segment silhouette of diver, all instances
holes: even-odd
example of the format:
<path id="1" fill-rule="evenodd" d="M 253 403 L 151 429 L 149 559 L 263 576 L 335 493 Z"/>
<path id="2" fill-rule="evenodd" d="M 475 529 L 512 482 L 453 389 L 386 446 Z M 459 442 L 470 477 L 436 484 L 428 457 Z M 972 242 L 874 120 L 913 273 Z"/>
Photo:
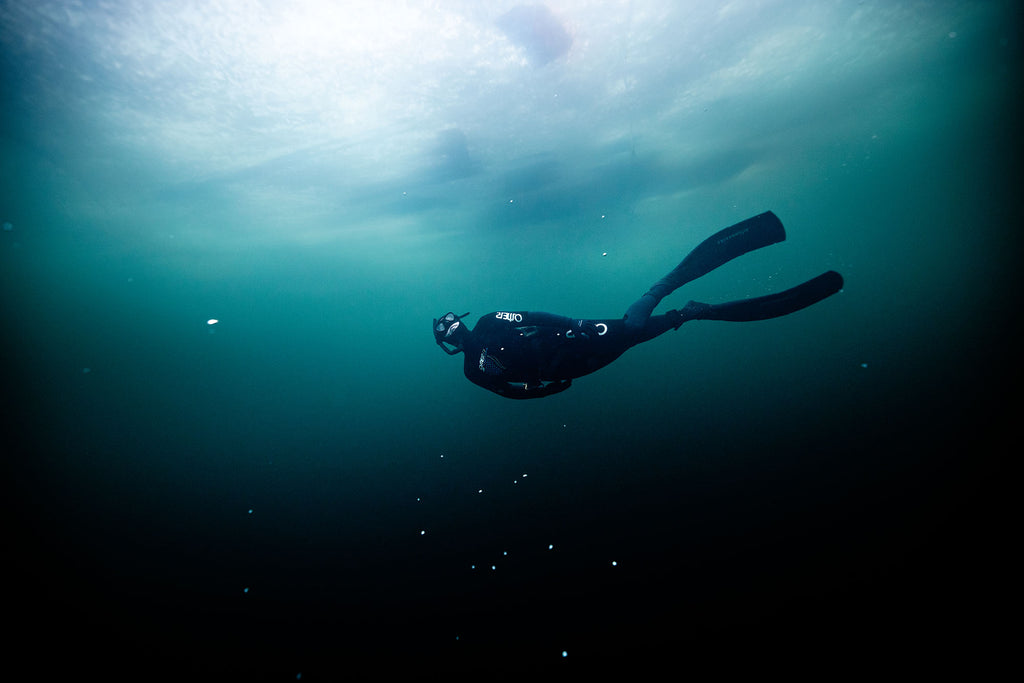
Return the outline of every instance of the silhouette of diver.
<path id="1" fill-rule="evenodd" d="M 484 315 L 471 332 L 461 320 L 470 314 L 455 315 L 452 311 L 433 321 L 434 341 L 449 355 L 465 354 L 464 373 L 470 381 L 502 396 L 516 399 L 539 398 L 569 389 L 572 380 L 608 365 L 633 346 L 656 337 L 691 320 L 753 321 L 779 317 L 803 309 L 838 292 L 844 284 L 840 274 L 832 270 L 790 289 L 766 296 L 717 304 L 689 301 L 682 309 L 655 316 L 650 315 L 660 301 L 676 289 L 743 254 L 785 240 L 783 223 L 769 211 L 719 231 L 694 248 L 682 262 L 629 307 L 623 319 L 575 319 L 543 312 L 503 311 Z"/>

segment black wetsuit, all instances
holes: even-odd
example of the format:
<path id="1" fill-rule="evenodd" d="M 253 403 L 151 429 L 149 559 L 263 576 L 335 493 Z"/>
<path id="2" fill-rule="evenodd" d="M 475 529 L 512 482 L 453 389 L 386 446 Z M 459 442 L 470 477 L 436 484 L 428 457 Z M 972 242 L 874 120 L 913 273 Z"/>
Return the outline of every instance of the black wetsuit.
<path id="1" fill-rule="evenodd" d="M 649 317 L 639 336 L 627 333 L 624 319 L 575 319 L 543 312 L 502 312 L 489 313 L 479 319 L 464 345 L 464 374 L 473 383 L 509 398 L 537 398 L 568 389 L 572 379 L 591 373 L 612 362 L 633 345 L 650 339 L 678 326 L 680 315 L 667 314 Z"/>
<path id="2" fill-rule="evenodd" d="M 786 239 L 781 221 L 770 211 L 723 229 L 700 243 L 671 271 L 628 308 L 624 317 L 617 319 L 577 319 L 541 312 L 507 311 L 494 312 L 481 317 L 472 332 L 460 326 L 461 316 L 447 315 L 441 323 L 435 319 L 435 341 L 449 354 L 465 352 L 464 373 L 471 382 L 503 396 L 520 399 L 541 397 L 567 390 L 572 380 L 608 365 L 632 346 L 650 340 L 690 320 L 700 319 L 745 322 L 778 317 L 805 308 L 841 290 L 844 279 L 832 270 L 790 289 L 762 297 L 716 304 L 689 301 L 682 309 L 655 316 L 651 314 L 661 299 L 684 284 L 745 253 Z M 444 344 L 457 344 L 457 351 L 449 351 Z"/>

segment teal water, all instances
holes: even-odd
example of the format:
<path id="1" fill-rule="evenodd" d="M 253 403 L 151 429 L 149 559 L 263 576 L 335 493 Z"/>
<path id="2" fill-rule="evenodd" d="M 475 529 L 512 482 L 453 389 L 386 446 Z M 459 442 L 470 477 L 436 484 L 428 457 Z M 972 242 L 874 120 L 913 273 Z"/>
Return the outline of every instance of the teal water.
<path id="1" fill-rule="evenodd" d="M 45 670 L 51 660 L 141 678 L 166 672 L 295 680 L 519 673 L 655 672 L 663 665 L 841 667 L 893 662 L 906 671 L 968 663 L 1008 642 L 988 611 L 1004 599 L 1007 442 L 1019 369 L 1014 341 L 1019 227 L 1020 16 L 1013 2 L 559 2 L 507 15 L 515 3 L 19 2 L 0 2 L 2 81 L 0 203 L 6 417 L 4 448 L 10 590 L 28 601 L 12 613 L 22 628 L 9 666 Z M 770 208 L 786 224 L 788 241 L 737 260 L 678 291 L 658 310 L 776 292 L 832 268 L 845 276 L 844 292 L 793 316 L 751 324 L 695 322 L 637 348 L 564 393 L 537 401 L 508 401 L 473 386 L 429 336 L 430 319 L 448 311 L 540 310 L 580 317 L 616 317 L 706 235 Z"/>

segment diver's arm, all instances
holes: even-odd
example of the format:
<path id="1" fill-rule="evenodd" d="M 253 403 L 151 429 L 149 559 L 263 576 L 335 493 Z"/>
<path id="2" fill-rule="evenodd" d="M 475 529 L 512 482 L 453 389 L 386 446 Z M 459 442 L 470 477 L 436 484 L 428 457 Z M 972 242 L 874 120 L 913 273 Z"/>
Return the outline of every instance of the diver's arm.
<path id="1" fill-rule="evenodd" d="M 555 331 L 558 335 L 571 340 L 586 340 L 595 339 L 605 333 L 608 328 L 607 324 L 592 320 L 586 319 L 571 318 L 559 315 L 541 312 L 525 312 L 523 316 L 522 325 L 538 328 L 545 328 Z"/>
<path id="2" fill-rule="evenodd" d="M 531 311 L 522 313 L 522 324 L 556 328 L 561 329 L 569 329 L 573 323 L 573 319 L 560 315 L 542 312 L 535 312 Z"/>
<path id="3" fill-rule="evenodd" d="M 520 384 L 504 383 L 500 386 L 494 387 L 486 387 L 506 398 L 523 399 L 541 398 L 564 391 L 571 386 L 571 379 L 566 379 L 546 383 L 526 384 Z"/>
<path id="4" fill-rule="evenodd" d="M 497 380 L 481 375 L 466 373 L 467 378 L 475 384 L 506 398 L 521 399 L 542 398 L 568 389 L 571 385 L 571 379 L 561 380 L 545 383 L 540 382 L 526 383 L 514 383 Z"/>

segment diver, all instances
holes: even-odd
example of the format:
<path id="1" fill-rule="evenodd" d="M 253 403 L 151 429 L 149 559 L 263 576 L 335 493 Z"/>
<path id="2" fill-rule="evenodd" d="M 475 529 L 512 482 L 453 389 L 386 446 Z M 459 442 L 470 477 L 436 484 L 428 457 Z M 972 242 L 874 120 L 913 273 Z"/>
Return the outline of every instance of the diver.
<path id="1" fill-rule="evenodd" d="M 464 373 L 470 381 L 502 396 L 517 399 L 539 398 L 561 392 L 571 387 L 572 380 L 595 371 L 611 363 L 631 347 L 654 338 L 691 320 L 712 320 L 742 322 L 770 319 L 793 313 L 833 295 L 843 287 L 842 275 L 832 270 L 788 290 L 760 297 L 715 304 L 689 301 L 683 308 L 652 317 L 652 312 L 662 299 L 678 288 L 741 255 L 786 239 L 782 223 L 770 210 L 719 231 L 699 244 L 671 271 L 628 308 L 622 319 L 575 319 L 543 312 L 499 311 L 482 316 L 471 332 L 461 320 L 469 315 L 450 312 L 433 321 L 434 340 L 449 356 L 464 353 Z"/>

